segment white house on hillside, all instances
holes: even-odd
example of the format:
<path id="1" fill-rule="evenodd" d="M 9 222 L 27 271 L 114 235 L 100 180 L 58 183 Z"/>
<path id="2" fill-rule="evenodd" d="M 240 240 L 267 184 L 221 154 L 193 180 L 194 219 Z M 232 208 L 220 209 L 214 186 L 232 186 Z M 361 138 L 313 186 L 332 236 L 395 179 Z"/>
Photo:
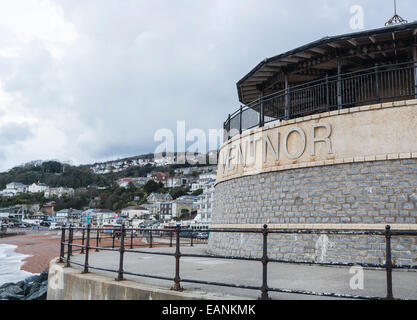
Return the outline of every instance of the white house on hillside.
<path id="1" fill-rule="evenodd" d="M 131 219 L 136 218 L 142 218 L 150 213 L 147 209 L 140 206 L 131 206 L 121 210 L 121 216 L 127 218 Z"/>
<path id="2" fill-rule="evenodd" d="M 12 182 L 6 185 L 6 189 L 11 190 L 16 190 L 16 192 L 20 193 L 24 193 L 27 192 L 28 186 L 27 186 L 24 184 L 16 182 Z"/>
<path id="3" fill-rule="evenodd" d="M 21 183 L 16 182 L 12 182 L 8 184 L 7 184 L 5 189 L 0 192 L 1 195 L 7 197 L 11 197 L 15 196 L 20 193 L 26 193 L 27 191 L 27 186 Z"/>
<path id="4" fill-rule="evenodd" d="M 197 223 L 210 224 L 211 222 L 211 217 L 213 208 L 214 196 L 214 185 L 216 180 L 212 179 L 211 179 L 204 184 L 202 190 L 203 188 L 203 193 L 199 196 L 199 200 L 198 202 L 199 206 L 198 213 L 195 219 L 196 224 Z"/>
<path id="5" fill-rule="evenodd" d="M 50 187 L 43 183 L 34 183 L 29 186 L 28 191 L 31 193 L 39 193 L 44 192 L 49 189 L 49 188 Z"/>
<path id="6" fill-rule="evenodd" d="M 55 196 L 59 198 L 60 198 L 65 195 L 69 197 L 72 197 L 74 194 L 74 190 L 73 188 L 69 188 L 60 187 L 56 188 L 50 188 L 44 191 L 44 197 L 48 199 L 49 198 Z"/>

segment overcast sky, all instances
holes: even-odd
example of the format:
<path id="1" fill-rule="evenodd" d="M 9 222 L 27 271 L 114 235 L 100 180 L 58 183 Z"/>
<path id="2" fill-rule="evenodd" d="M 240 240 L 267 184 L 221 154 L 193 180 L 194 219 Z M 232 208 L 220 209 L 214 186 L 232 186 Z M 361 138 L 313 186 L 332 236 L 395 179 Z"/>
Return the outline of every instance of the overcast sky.
<path id="1" fill-rule="evenodd" d="M 54 159 L 80 164 L 152 152 L 158 144 L 153 138 L 155 131 L 161 128 L 176 128 L 176 120 L 185 120 L 187 129 L 200 128 L 206 131 L 211 128 L 220 128 L 225 118 L 239 106 L 235 83 L 262 60 L 326 36 L 353 32 L 349 26 L 351 5 L 363 5 L 365 16 L 365 29 L 382 27 L 393 14 L 393 0 L 296 0 L 68 0 L 0 0 L 0 171 L 28 161 Z M 411 22 L 417 19 L 416 0 L 398 0 L 399 14 Z"/>

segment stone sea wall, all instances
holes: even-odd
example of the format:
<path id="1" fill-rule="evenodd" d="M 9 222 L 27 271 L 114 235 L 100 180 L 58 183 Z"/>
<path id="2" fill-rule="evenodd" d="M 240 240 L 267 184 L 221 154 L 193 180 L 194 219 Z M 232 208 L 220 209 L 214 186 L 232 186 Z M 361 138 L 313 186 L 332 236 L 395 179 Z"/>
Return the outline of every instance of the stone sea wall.
<path id="1" fill-rule="evenodd" d="M 406 229 L 417 230 L 417 159 L 392 160 L 350 163 L 303 168 L 244 176 L 218 183 L 215 189 L 215 197 L 212 220 L 213 227 L 224 227 L 233 226 L 248 227 L 265 224 L 274 225 L 283 225 L 288 224 L 299 229 L 308 228 L 312 229 L 318 224 L 322 230 L 328 224 L 329 228 L 364 229 L 369 225 L 369 229 L 381 229 L 388 224 Z M 303 261 L 385 263 L 385 238 L 381 236 L 369 236 L 293 234 L 271 234 L 268 238 L 268 254 L 271 258 Z M 211 233 L 209 243 L 209 253 L 226 255 L 260 257 L 262 253 L 262 236 L 258 234 L 231 234 Z M 402 237 L 392 237 L 393 262 L 402 265 L 417 265 L 417 237 Z"/>

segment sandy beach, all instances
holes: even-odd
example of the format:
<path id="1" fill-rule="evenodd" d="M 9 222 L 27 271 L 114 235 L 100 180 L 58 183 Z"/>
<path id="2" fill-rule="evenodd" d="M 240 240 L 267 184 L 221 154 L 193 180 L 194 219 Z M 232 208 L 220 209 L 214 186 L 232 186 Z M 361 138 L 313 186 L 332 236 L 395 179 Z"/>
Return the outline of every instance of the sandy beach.
<path id="1" fill-rule="evenodd" d="M 29 256 L 23 260 L 24 264 L 20 269 L 32 273 L 40 273 L 49 267 L 49 263 L 54 257 L 59 257 L 60 251 L 60 247 L 61 231 L 45 231 L 22 229 L 18 230 L 13 230 L 13 232 L 23 232 L 26 234 L 2 238 L 0 238 L 0 244 L 7 244 L 17 246 L 15 252 L 31 256 Z M 141 236 L 140 238 L 134 238 L 132 243 L 135 247 L 140 246 L 147 246 L 147 241 L 144 241 Z M 112 238 L 100 239 L 99 247 L 100 246 L 112 247 Z M 128 249 L 131 243 L 131 238 L 127 235 L 125 244 Z M 74 235 L 79 239 L 75 242 L 81 245 L 81 232 Z M 94 246 L 96 243 L 95 238 L 96 234 L 93 233 L 90 245 Z M 154 238 L 154 247 L 159 247 L 158 240 Z M 115 242 L 116 248 L 120 243 L 120 239 L 116 238 Z M 80 249 L 74 249 L 74 251 L 78 251 Z M 166 246 L 165 242 L 162 246 Z"/>
<path id="2" fill-rule="evenodd" d="M 18 230 L 26 233 L 24 235 L 20 235 L 3 238 L 0 238 L 0 244 L 8 244 L 17 246 L 15 251 L 19 253 L 25 254 L 30 256 L 24 259 L 24 264 L 20 269 L 32 273 L 40 273 L 48 268 L 50 260 L 59 256 L 60 244 L 60 232 L 56 231 Z"/>

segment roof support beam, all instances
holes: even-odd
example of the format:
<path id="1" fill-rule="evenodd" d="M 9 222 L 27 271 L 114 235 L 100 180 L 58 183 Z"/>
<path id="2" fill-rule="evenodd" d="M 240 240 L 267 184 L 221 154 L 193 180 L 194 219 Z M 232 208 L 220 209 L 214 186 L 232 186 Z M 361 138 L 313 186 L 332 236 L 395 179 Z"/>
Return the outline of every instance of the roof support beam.
<path id="1" fill-rule="evenodd" d="M 300 57 L 308 59 L 310 59 L 312 56 L 313 55 L 305 52 L 300 53 L 302 52 L 294 54 L 294 56 Z"/>
<path id="2" fill-rule="evenodd" d="M 292 63 L 298 63 L 301 59 L 293 57 L 285 57 L 287 58 L 282 58 L 281 61 Z"/>
<path id="3" fill-rule="evenodd" d="M 350 42 L 349 43 L 355 47 L 357 47 L 358 46 L 358 42 L 356 40 L 350 39 L 346 41 Z"/>
<path id="4" fill-rule="evenodd" d="M 280 67 L 276 67 L 268 65 L 264 67 L 260 70 L 263 71 L 268 71 L 277 72 L 281 69 Z"/>
<path id="5" fill-rule="evenodd" d="M 333 42 L 334 43 L 328 43 L 327 45 L 331 47 L 336 49 L 341 47 L 341 45 Z"/>
<path id="6" fill-rule="evenodd" d="M 309 49 L 309 50 L 319 54 L 324 55 L 326 54 L 326 51 L 323 49 L 316 47 L 317 48 L 313 48 Z"/>
<path id="7" fill-rule="evenodd" d="M 284 62 L 272 62 L 267 64 L 269 65 L 267 66 L 271 66 L 284 67 L 288 64 Z"/>

